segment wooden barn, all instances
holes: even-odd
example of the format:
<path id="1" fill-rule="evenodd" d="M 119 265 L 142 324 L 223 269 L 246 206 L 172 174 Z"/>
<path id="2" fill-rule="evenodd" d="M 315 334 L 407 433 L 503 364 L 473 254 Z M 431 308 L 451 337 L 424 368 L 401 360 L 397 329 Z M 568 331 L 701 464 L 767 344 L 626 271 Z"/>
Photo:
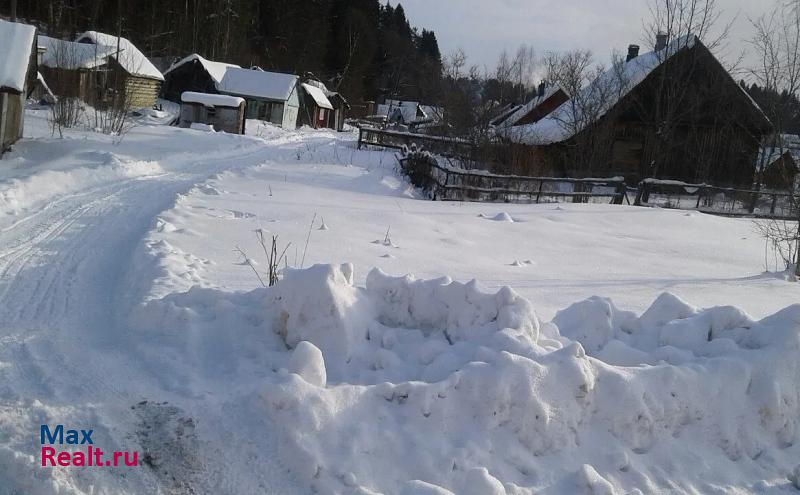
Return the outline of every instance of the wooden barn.
<path id="1" fill-rule="evenodd" d="M 771 124 L 763 112 L 698 38 L 690 34 L 667 43 L 666 37 L 660 36 L 654 52 L 638 55 L 638 47 L 632 46 L 627 61 L 621 61 L 547 116 L 532 124 L 511 127 L 502 134 L 513 142 L 534 147 L 530 154 L 537 170 L 547 170 L 557 176 L 624 176 L 630 184 L 649 177 L 726 185 L 750 186 L 754 179 L 756 161 L 762 137 L 770 132 Z"/>
<path id="2" fill-rule="evenodd" d="M 219 93 L 245 98 L 247 106 L 247 118 L 267 121 L 286 129 L 293 129 L 297 128 L 299 109 L 298 76 L 289 74 L 262 71 L 257 69 L 228 68 L 219 87 Z"/>
<path id="3" fill-rule="evenodd" d="M 195 124 L 203 124 L 211 126 L 217 131 L 243 135 L 245 131 L 245 110 L 246 104 L 244 98 L 225 95 L 191 92 L 187 91 L 181 95 L 181 109 L 179 123 L 180 127 L 188 128 Z"/>
<path id="4" fill-rule="evenodd" d="M 93 99 L 100 103 L 111 103 L 116 95 L 122 95 L 125 105 L 131 109 L 151 107 L 155 104 L 164 77 L 161 73 L 128 39 L 93 31 L 86 31 L 75 40 L 79 43 L 98 45 L 104 49 L 111 48 L 112 50 L 107 58 L 107 63 L 102 71 L 94 71 L 97 78 L 97 94 Z"/>
<path id="5" fill-rule="evenodd" d="M 192 54 L 178 61 L 163 73 L 164 79 L 161 91 L 162 98 L 180 103 L 182 94 L 187 91 L 213 94 L 218 92 L 227 68 L 241 68 L 237 65 L 208 60 L 197 54 Z"/>
<path id="6" fill-rule="evenodd" d="M 7 150 L 12 144 L 22 137 L 24 125 L 24 108 L 27 90 L 36 80 L 36 59 L 37 55 L 36 30 L 33 26 L 19 23 L 0 20 L 0 154 Z"/>
<path id="7" fill-rule="evenodd" d="M 75 97 L 95 105 L 103 102 L 101 96 L 104 81 L 107 77 L 109 57 L 115 48 L 100 45 L 74 42 L 62 40 L 40 35 L 37 42 L 43 50 L 40 59 L 39 69 L 50 90 L 58 97 Z"/>

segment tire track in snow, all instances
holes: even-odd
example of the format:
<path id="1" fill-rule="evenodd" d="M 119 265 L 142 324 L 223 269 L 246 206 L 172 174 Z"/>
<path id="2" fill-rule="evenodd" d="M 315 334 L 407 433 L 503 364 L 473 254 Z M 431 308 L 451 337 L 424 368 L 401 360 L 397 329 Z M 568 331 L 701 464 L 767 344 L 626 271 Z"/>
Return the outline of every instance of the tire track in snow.
<path id="1" fill-rule="evenodd" d="M 152 177 L 136 177 L 94 187 L 58 198 L 0 232 L 0 288 L 0 365 L 6 362 L 12 365 L 0 368 L 0 378 L 9 385 L 0 395 L 0 406 L 28 408 L 27 402 L 35 398 L 46 406 L 83 404 L 74 412 L 79 417 L 114 417 L 114 409 L 163 393 L 153 377 L 158 373 L 129 353 L 137 338 L 127 334 L 123 318 L 133 302 L 126 296 L 133 288 L 124 285 L 130 271 L 140 268 L 128 265 L 134 250 L 152 227 L 157 216 L 173 206 L 178 196 L 223 171 L 237 171 L 267 162 L 262 149 L 232 152 L 229 156 L 195 159 L 172 164 L 170 173 Z M 199 492 L 213 482 L 210 478 L 198 483 Z M 205 452 L 196 452 L 201 460 L 209 455 Z"/>

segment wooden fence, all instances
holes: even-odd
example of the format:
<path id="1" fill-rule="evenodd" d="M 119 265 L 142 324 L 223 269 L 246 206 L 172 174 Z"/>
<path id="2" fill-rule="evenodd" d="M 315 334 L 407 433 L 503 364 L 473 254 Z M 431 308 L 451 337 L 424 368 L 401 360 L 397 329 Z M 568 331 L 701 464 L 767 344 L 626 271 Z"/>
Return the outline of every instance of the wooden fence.
<path id="1" fill-rule="evenodd" d="M 474 155 L 474 145 L 470 140 L 397 131 L 386 130 L 360 126 L 359 131 L 358 150 L 365 146 L 373 146 L 396 149 L 411 148 L 423 149 L 443 156 L 469 158 Z"/>
<path id="2" fill-rule="evenodd" d="M 712 214 L 727 216 L 748 216 L 790 220 L 799 218 L 798 205 L 800 198 L 797 193 L 765 190 L 760 191 L 722 187 L 705 184 L 693 184 L 676 181 L 645 179 L 639 184 L 635 204 L 641 206 L 654 206 L 668 208 L 694 210 Z"/>
<path id="3" fill-rule="evenodd" d="M 524 203 L 540 203 L 567 202 L 584 203 L 601 201 L 612 204 L 630 203 L 626 193 L 627 188 L 623 178 L 562 178 L 491 174 L 481 171 L 469 171 L 440 166 L 432 157 L 419 153 L 410 153 L 398 160 L 402 169 L 415 185 L 427 191 L 433 200 Z"/>

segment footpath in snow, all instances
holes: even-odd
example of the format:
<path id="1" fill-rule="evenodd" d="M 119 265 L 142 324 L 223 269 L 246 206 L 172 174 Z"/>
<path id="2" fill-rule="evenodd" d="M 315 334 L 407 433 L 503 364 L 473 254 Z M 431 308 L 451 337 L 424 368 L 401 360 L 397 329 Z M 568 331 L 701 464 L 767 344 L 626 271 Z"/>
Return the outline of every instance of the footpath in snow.
<path id="1" fill-rule="evenodd" d="M 323 131 L 284 132 L 261 126 L 245 137 L 152 126 L 136 128 L 120 142 L 92 133 L 71 133 L 63 140 L 45 137 L 43 116 L 32 114 L 32 138 L 19 144 L 0 177 L 0 484 L 0 493 L 475 494 L 797 493 L 799 482 L 800 363 L 800 288 L 763 270 L 763 245 L 747 221 L 668 211 L 595 205 L 501 205 L 424 202 L 395 172 L 392 153 L 356 149 L 352 136 Z M 95 442 L 104 449 L 140 452 L 141 466 L 112 468 L 40 468 L 38 426 L 47 423 L 94 429 Z M 262 289 L 252 269 L 265 273 L 266 257 L 256 241 L 256 228 L 288 247 L 281 282 Z"/>

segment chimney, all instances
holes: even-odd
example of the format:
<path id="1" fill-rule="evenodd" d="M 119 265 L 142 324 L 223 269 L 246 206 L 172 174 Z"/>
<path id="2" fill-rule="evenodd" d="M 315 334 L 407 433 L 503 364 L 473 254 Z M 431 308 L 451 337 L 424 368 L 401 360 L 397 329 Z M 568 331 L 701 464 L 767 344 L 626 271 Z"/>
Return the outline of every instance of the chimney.
<path id="1" fill-rule="evenodd" d="M 628 54 L 626 59 L 626 63 L 632 60 L 638 56 L 640 47 L 638 46 L 640 45 L 632 44 L 628 46 Z"/>
<path id="2" fill-rule="evenodd" d="M 664 33 L 660 32 L 656 35 L 656 40 L 655 51 L 658 51 L 663 49 L 666 48 L 668 40 L 668 35 Z"/>
<path id="3" fill-rule="evenodd" d="M 543 97 L 545 93 L 546 85 L 545 81 L 541 81 L 538 87 L 538 95 L 539 97 Z"/>

